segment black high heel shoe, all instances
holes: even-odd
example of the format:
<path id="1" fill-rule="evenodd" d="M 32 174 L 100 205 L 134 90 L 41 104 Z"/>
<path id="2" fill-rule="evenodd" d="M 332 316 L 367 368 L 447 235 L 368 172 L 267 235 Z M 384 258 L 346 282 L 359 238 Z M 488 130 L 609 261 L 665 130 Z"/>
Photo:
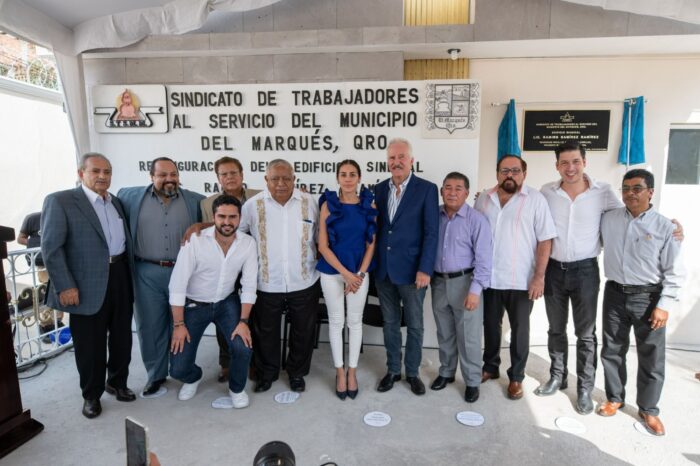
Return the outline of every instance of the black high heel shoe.
<path id="1" fill-rule="evenodd" d="M 358 387 L 357 389 L 353 390 L 347 390 L 347 395 L 349 398 L 354 400 L 357 396 L 359 391 L 359 382 L 357 385 Z M 347 385 L 347 380 L 346 382 L 346 387 Z M 356 384 L 357 382 L 357 380 L 356 379 Z"/>
<path id="2" fill-rule="evenodd" d="M 337 390 L 337 382 L 338 378 L 336 374 L 336 393 L 337 397 L 341 400 L 345 400 L 349 393 L 348 391 L 342 391 L 342 392 Z M 356 396 L 356 391 L 355 394 Z"/>

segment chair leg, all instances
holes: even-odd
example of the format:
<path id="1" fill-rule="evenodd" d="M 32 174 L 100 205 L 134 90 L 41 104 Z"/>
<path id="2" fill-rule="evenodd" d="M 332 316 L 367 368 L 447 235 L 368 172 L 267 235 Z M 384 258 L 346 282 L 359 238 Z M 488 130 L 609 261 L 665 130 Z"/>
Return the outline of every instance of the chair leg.
<path id="1" fill-rule="evenodd" d="M 283 336 L 281 360 L 281 366 L 283 370 L 286 369 L 286 358 L 288 339 L 288 333 L 289 323 L 288 316 L 287 312 L 284 312 L 283 329 Z"/>
<path id="2" fill-rule="evenodd" d="M 320 318 L 319 320 L 317 316 L 315 338 L 314 345 L 314 349 L 318 349 L 319 341 L 320 337 L 321 323 Z"/>

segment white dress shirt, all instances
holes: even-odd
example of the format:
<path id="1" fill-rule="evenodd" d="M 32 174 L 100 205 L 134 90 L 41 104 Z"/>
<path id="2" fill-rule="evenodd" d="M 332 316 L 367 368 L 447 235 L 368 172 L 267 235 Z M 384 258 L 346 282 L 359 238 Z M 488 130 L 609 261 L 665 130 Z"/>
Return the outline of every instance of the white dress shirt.
<path id="1" fill-rule="evenodd" d="M 551 257 L 560 262 L 573 262 L 596 257 L 600 254 L 601 249 L 600 236 L 600 222 L 604 212 L 624 206 L 621 200 L 617 197 L 609 184 L 602 182 L 598 182 L 584 174 L 589 186 L 587 190 L 580 194 L 572 201 L 568 194 L 561 188 L 561 181 L 549 182 L 540 189 L 548 203 L 556 228 L 557 236 L 553 241 Z"/>
<path id="2" fill-rule="evenodd" d="M 311 287 L 320 277 L 316 269 L 317 253 L 316 245 L 318 230 L 319 209 L 316 200 L 310 195 L 294 189 L 291 197 L 283 206 L 274 200 L 267 188 L 248 200 L 243 206 L 240 230 L 250 233 L 257 242 L 259 262 L 258 273 L 258 290 L 273 293 L 282 293 L 298 291 Z"/>
<path id="3" fill-rule="evenodd" d="M 667 311 L 673 311 L 678 301 L 678 295 L 684 276 L 684 271 L 680 253 L 681 242 L 673 238 L 672 234 L 676 227 L 670 220 L 651 209 L 634 218 L 625 207 L 607 212 L 602 218 L 601 231 L 604 248 L 604 264 L 605 274 L 608 279 L 624 285 L 639 285 L 662 284 L 663 288 L 657 307 Z"/>
<path id="4" fill-rule="evenodd" d="M 558 235 L 544 196 L 538 191 L 523 185 L 520 191 L 512 196 L 505 206 L 501 207 L 496 187 L 484 191 L 477 200 L 475 208 L 484 214 L 489 221 L 494 238 L 492 274 L 490 288 L 504 290 L 527 290 L 535 269 L 535 257 L 538 242 L 554 238 Z"/>
<path id="5" fill-rule="evenodd" d="M 192 235 L 187 243 L 180 248 L 169 284 L 169 304 L 175 306 L 183 306 L 187 298 L 197 301 L 210 303 L 220 301 L 228 297 L 234 290 L 238 275 L 242 271 L 241 284 L 242 288 L 241 302 L 254 304 L 256 299 L 257 259 L 257 248 L 254 240 L 247 234 L 237 231 L 235 239 L 225 255 L 215 236 L 215 226 L 200 231 L 200 236 Z"/>

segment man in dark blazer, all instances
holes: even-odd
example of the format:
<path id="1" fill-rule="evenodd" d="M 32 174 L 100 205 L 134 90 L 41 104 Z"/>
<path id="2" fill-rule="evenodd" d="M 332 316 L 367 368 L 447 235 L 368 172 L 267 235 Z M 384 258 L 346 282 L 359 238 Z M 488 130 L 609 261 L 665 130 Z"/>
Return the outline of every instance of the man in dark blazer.
<path id="1" fill-rule="evenodd" d="M 168 373 L 169 351 L 172 332 L 172 316 L 170 311 L 168 285 L 184 233 L 191 224 L 201 221 L 200 203 L 205 196 L 180 188 L 178 167 L 174 161 L 166 157 L 158 157 L 150 165 L 151 184 L 147 186 L 123 188 L 117 193 L 124 206 L 134 248 L 130 258 L 134 266 L 135 318 L 142 358 L 149 379 L 140 396 L 146 398 L 163 396 L 168 390 L 164 385 Z"/>
<path id="2" fill-rule="evenodd" d="M 127 387 L 128 370 L 131 356 L 132 339 L 131 328 L 133 296 L 128 254 L 131 249 L 131 242 L 121 203 L 107 191 L 111 182 L 112 167 L 108 159 L 99 153 L 88 153 L 82 157 L 78 174 L 82 182 L 78 188 L 54 193 L 45 198 L 41 222 L 42 237 L 41 250 L 50 278 L 47 302 L 49 307 L 70 313 L 70 325 L 84 403 L 82 413 L 89 418 L 97 417 L 101 412 L 100 397 L 105 390 L 121 401 L 134 401 L 135 395 Z"/>
<path id="3" fill-rule="evenodd" d="M 375 188 L 376 204 L 379 214 L 376 252 L 377 262 L 375 277 L 384 323 L 383 327 L 384 341 L 386 347 L 388 372 L 378 385 L 377 390 L 383 392 L 390 390 L 401 377 L 401 334 L 400 329 L 403 305 L 404 319 L 407 325 L 407 334 L 405 364 L 406 378 L 414 394 L 421 395 L 426 392 L 418 372 L 422 355 L 423 333 L 423 303 L 427 287 L 434 269 L 438 240 L 439 218 L 438 191 L 436 185 L 412 174 L 413 157 L 410 143 L 403 139 L 393 139 L 387 147 L 387 161 L 392 177 L 380 183 Z"/>

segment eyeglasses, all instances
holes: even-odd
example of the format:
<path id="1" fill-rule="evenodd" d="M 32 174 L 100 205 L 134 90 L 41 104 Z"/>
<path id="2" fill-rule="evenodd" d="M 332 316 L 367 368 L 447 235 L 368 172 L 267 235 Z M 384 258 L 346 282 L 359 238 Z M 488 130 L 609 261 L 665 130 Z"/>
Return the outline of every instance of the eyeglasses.
<path id="1" fill-rule="evenodd" d="M 624 186 L 621 188 L 621 192 L 624 193 L 629 193 L 630 191 L 635 194 L 639 194 L 648 189 L 650 189 L 651 188 L 639 185 L 636 185 L 632 186 Z"/>
<path id="2" fill-rule="evenodd" d="M 241 172 L 239 171 L 226 171 L 228 172 L 223 172 L 219 173 L 219 177 L 225 178 L 229 176 L 233 176 L 233 177 L 241 175 Z"/>
<path id="3" fill-rule="evenodd" d="M 499 173 L 503 176 L 507 176 L 511 174 L 515 176 L 519 175 L 524 171 L 520 168 L 503 168 L 499 170 Z"/>

